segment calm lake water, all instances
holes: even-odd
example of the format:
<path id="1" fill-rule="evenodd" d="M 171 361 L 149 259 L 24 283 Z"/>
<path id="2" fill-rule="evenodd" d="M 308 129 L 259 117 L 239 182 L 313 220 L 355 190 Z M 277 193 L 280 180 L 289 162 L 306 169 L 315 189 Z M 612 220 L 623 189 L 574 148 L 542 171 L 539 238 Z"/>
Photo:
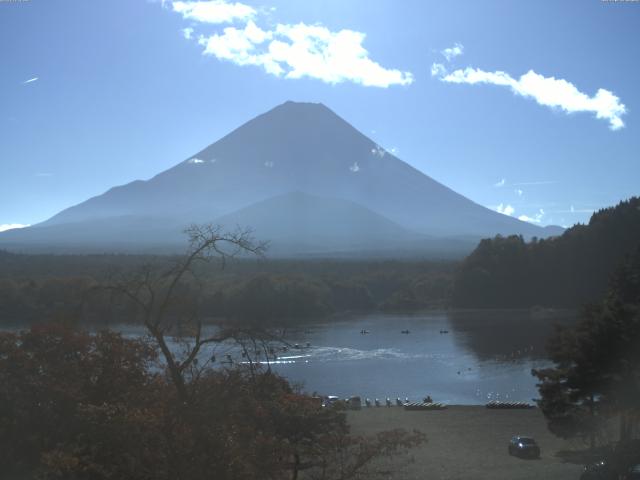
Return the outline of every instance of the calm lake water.
<path id="1" fill-rule="evenodd" d="M 286 352 L 278 351 L 278 360 L 271 362 L 271 368 L 292 381 L 302 384 L 304 391 L 343 397 L 358 395 L 364 398 L 408 398 L 412 401 L 419 401 L 428 394 L 436 401 L 452 404 L 483 404 L 491 400 L 530 401 L 538 396 L 531 370 L 549 365 L 544 349 L 546 339 L 556 324 L 570 324 L 574 319 L 573 312 L 553 311 L 461 311 L 431 312 L 413 315 L 360 315 L 340 321 L 306 327 L 302 330 L 288 332 L 288 341 L 300 344 L 300 349 L 291 348 Z M 223 344 L 215 349 L 218 364 L 229 354 L 234 362 L 243 362 L 239 349 Z"/>
<path id="2" fill-rule="evenodd" d="M 460 405 L 483 404 L 493 400 L 532 402 L 538 395 L 535 378 L 531 374 L 532 369 L 550 365 L 545 354 L 545 344 L 556 325 L 570 325 L 576 320 L 575 312 L 563 310 L 466 310 L 421 313 L 412 315 L 390 314 L 353 315 L 338 321 L 307 326 L 299 330 L 288 331 L 287 340 L 292 344 L 298 343 L 300 347 L 277 352 L 278 360 L 269 363 L 271 368 L 291 381 L 301 385 L 304 391 L 324 395 L 336 395 L 342 398 L 358 395 L 363 399 L 407 398 L 411 401 L 420 401 L 429 394 L 436 402 Z M 229 354 L 234 364 L 245 361 L 236 345 L 222 344 L 203 352 L 203 360 L 215 355 L 217 365 L 224 366 Z M 132 338 L 145 334 L 142 327 L 121 325 L 112 327 Z M 169 344 L 176 352 L 180 347 L 175 343 Z"/>
<path id="3" fill-rule="evenodd" d="M 481 404 L 491 400 L 531 401 L 538 396 L 531 370 L 549 365 L 544 350 L 546 339 L 557 323 L 567 324 L 573 320 L 572 314 L 564 312 L 497 311 L 434 312 L 417 315 L 369 315 L 341 322 L 314 326 L 292 337 L 300 344 L 310 343 L 312 347 L 288 351 L 273 368 L 291 381 L 301 382 L 307 391 L 343 397 L 358 395 L 371 398 L 402 397 L 417 402 L 428 394 L 436 401 L 452 404 Z"/>

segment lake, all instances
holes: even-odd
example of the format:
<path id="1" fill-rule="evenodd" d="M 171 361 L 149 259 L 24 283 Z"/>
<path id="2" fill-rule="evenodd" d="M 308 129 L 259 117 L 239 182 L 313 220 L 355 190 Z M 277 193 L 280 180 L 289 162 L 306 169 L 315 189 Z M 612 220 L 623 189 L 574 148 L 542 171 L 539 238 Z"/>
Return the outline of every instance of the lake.
<path id="1" fill-rule="evenodd" d="M 359 395 L 364 398 L 407 398 L 415 402 L 430 394 L 434 401 L 452 404 L 482 404 L 492 400 L 530 401 L 538 396 L 535 377 L 531 375 L 532 368 L 541 368 L 551 364 L 545 358 L 545 343 L 555 324 L 570 324 L 575 316 L 572 312 L 528 311 L 488 311 L 432 312 L 415 315 L 365 315 L 343 321 L 317 325 L 292 334 L 291 341 L 304 345 L 308 342 L 312 346 L 286 352 L 271 367 L 291 381 L 303 383 L 305 391 L 344 397 Z"/>
<path id="2" fill-rule="evenodd" d="M 364 398 L 407 398 L 411 401 L 420 401 L 428 394 L 436 401 L 451 404 L 482 404 L 494 400 L 530 402 L 537 397 L 536 380 L 531 374 L 532 368 L 541 368 L 551 364 L 545 358 L 544 343 L 556 324 L 570 324 L 576 316 L 573 312 L 552 310 L 500 311 L 483 310 L 431 312 L 411 315 L 377 314 L 360 315 L 287 332 L 287 339 L 291 344 L 298 343 L 300 348 L 289 348 L 287 352 L 278 351 L 278 360 L 270 363 L 271 368 L 290 380 L 303 385 L 304 391 L 343 397 L 358 395 Z M 229 354 L 234 362 L 243 362 L 239 349 L 221 344 L 214 349 L 219 362 Z"/>
<path id="3" fill-rule="evenodd" d="M 338 396 L 342 398 L 358 395 L 364 399 L 407 398 L 411 401 L 420 401 L 429 394 L 435 402 L 466 405 L 483 404 L 493 400 L 532 402 L 537 397 L 536 378 L 531 375 L 531 370 L 551 365 L 545 354 L 546 341 L 556 325 L 569 325 L 575 321 L 576 312 L 560 310 L 453 310 L 449 311 L 433 311 L 417 314 L 361 314 L 286 331 L 286 339 L 291 345 L 299 344 L 300 348 L 291 347 L 285 352 L 277 349 L 278 360 L 269 362 L 272 369 L 298 385 L 306 392 Z M 235 363 L 246 362 L 237 346 L 225 343 L 203 351 L 200 358 L 205 361 L 215 355 L 215 365 L 227 367 L 229 358 Z M 141 326 L 120 325 L 112 327 L 130 337 L 137 337 L 146 333 Z M 177 352 L 181 345 L 168 339 L 171 349 Z"/>

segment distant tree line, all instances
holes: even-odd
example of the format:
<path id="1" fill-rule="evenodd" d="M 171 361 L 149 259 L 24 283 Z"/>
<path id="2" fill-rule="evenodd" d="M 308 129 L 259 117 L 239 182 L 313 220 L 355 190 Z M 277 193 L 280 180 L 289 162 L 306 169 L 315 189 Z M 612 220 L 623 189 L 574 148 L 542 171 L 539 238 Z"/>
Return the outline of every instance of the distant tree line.
<path id="1" fill-rule="evenodd" d="M 318 319 L 345 312 L 390 311 L 410 311 L 447 305 L 451 292 L 454 264 L 449 262 L 405 261 L 269 260 L 238 259 L 227 264 L 223 270 L 218 264 L 198 265 L 198 281 L 186 282 L 181 293 L 186 301 L 197 305 L 202 316 L 212 319 L 226 318 L 231 321 L 252 321 L 288 324 Z M 114 302 L 112 295 L 98 287 L 129 273 L 173 262 L 177 257 L 159 257 L 127 255 L 21 255 L 0 251 L 0 325 L 54 321 L 108 325 L 130 322 L 135 308 L 126 301 Z"/>
<path id="2" fill-rule="evenodd" d="M 640 245 L 640 198 L 634 197 L 613 207 L 595 212 L 587 225 L 577 225 L 567 230 L 561 236 L 548 239 L 533 239 L 527 243 L 521 236 L 497 237 L 481 241 L 477 248 L 462 262 L 455 275 L 451 304 L 458 307 L 512 308 L 537 306 L 576 307 L 600 297 L 604 294 L 609 276 L 622 261 Z"/>

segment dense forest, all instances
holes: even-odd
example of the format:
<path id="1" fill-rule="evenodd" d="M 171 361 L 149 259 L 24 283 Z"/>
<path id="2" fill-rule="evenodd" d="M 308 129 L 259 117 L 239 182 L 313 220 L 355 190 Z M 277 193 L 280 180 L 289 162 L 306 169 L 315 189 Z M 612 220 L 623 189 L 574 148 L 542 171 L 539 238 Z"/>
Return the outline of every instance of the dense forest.
<path id="1" fill-rule="evenodd" d="M 214 262 L 198 266 L 195 277 L 187 284 L 190 291 L 181 293 L 197 304 L 201 318 L 257 321 L 275 323 L 287 323 L 315 320 L 349 312 L 386 311 L 410 311 L 445 306 L 449 301 L 455 264 L 451 262 L 417 261 L 272 260 L 267 257 L 262 259 L 235 259 L 223 265 Z M 162 269 L 176 261 L 179 257 L 130 255 L 23 255 L 0 251 L 0 323 L 6 326 L 24 323 L 37 323 L 45 321 L 62 321 L 83 324 L 115 324 L 129 321 L 133 316 L 131 305 L 114 303 L 114 299 L 104 287 L 123 278 L 147 269 Z"/>
<path id="2" fill-rule="evenodd" d="M 512 308 L 542 306 L 547 307 L 575 307 L 601 297 L 606 289 L 609 276 L 640 244 L 640 198 L 634 197 L 615 206 L 595 212 L 587 225 L 577 225 L 565 231 L 563 235 L 544 240 L 535 238 L 527 243 L 521 236 L 497 237 L 482 240 L 476 249 L 463 261 L 455 275 L 452 299 L 452 304 L 457 307 Z"/>
<path id="3" fill-rule="evenodd" d="M 392 311 L 414 311 L 451 306 L 485 308 L 576 307 L 600 297 L 605 291 L 609 275 L 640 243 L 640 198 L 632 198 L 615 206 L 596 212 L 587 225 L 576 225 L 557 238 L 524 240 L 521 236 L 497 237 L 481 241 L 476 250 L 462 262 L 417 260 L 352 261 L 324 259 L 308 260 L 286 260 L 263 258 L 239 258 L 222 265 L 214 262 L 199 266 L 181 294 L 198 307 L 201 318 L 255 321 L 284 324 L 321 319 L 349 312 Z M 161 269 L 177 261 L 179 257 L 142 255 L 28 255 L 0 251 L 0 323 L 4 326 L 62 320 L 78 324 L 116 324 L 131 320 L 135 308 L 125 303 L 114 304 L 114 298 L 104 286 L 145 270 Z"/>

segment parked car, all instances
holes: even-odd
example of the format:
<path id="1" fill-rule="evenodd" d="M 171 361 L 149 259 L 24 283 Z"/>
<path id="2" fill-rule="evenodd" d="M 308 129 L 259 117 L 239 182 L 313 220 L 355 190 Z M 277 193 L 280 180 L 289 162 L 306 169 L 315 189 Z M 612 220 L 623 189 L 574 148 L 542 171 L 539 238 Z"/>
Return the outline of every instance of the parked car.
<path id="1" fill-rule="evenodd" d="M 623 480 L 640 480 L 640 463 L 629 468 L 627 472 L 623 478 L 625 479 Z"/>
<path id="2" fill-rule="evenodd" d="M 601 460 L 592 464 L 586 465 L 582 474 L 580 477 L 580 480 L 617 480 L 618 476 L 614 468 L 605 460 Z"/>
<path id="3" fill-rule="evenodd" d="M 521 457 L 532 458 L 540 458 L 540 449 L 535 440 L 531 437 L 518 435 L 511 438 L 509 443 L 508 450 L 509 455 L 513 455 Z"/>
<path id="4" fill-rule="evenodd" d="M 337 396 L 330 395 L 324 398 L 323 407 L 330 407 L 335 405 L 335 404 L 341 399 Z"/>
<path id="5" fill-rule="evenodd" d="M 608 447 L 603 454 L 602 459 L 590 465 L 586 465 L 582 474 L 579 480 L 640 480 L 640 439 L 635 439 L 613 444 Z"/>

